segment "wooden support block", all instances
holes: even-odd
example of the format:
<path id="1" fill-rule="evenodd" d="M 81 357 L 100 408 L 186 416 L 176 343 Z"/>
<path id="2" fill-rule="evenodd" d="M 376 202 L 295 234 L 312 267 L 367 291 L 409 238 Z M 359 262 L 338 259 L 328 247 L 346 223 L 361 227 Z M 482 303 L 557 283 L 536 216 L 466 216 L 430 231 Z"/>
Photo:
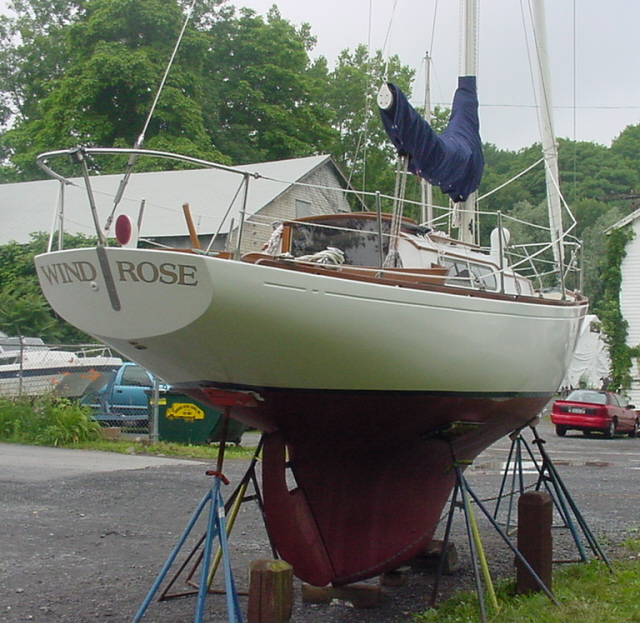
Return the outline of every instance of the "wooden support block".
<path id="1" fill-rule="evenodd" d="M 414 571 L 425 573 L 436 573 L 442 556 L 446 559 L 444 560 L 443 575 L 451 575 L 457 570 L 459 561 L 457 551 L 454 543 L 450 541 L 447 546 L 446 551 L 443 555 L 443 546 L 444 544 L 442 540 L 432 540 L 424 550 L 408 563 Z"/>
<path id="2" fill-rule="evenodd" d="M 291 617 L 293 601 L 293 568 L 283 560 L 255 560 L 250 563 L 249 572 L 249 590 L 247 623 L 287 623 Z"/>
<path id="3" fill-rule="evenodd" d="M 306 583 L 302 583 L 301 588 L 302 602 L 305 603 L 317 605 L 328 604 L 331 602 L 331 594 L 332 586 L 317 587 Z"/>
<path id="4" fill-rule="evenodd" d="M 523 557 L 549 590 L 551 590 L 553 549 L 552 542 L 553 501 L 551 495 L 543 491 L 530 491 L 520 496 L 518 503 L 518 534 L 517 547 Z M 542 590 L 534 578 L 520 561 L 516 559 L 517 578 L 516 583 L 516 590 L 519 595 L 530 592 L 538 592 Z"/>
<path id="5" fill-rule="evenodd" d="M 408 584 L 408 580 L 410 568 L 405 566 L 388 572 L 380 576 L 380 585 L 386 587 L 394 587 L 405 586 Z"/>
<path id="6" fill-rule="evenodd" d="M 331 586 L 317 587 L 303 583 L 302 586 L 302 599 L 303 603 L 317 604 L 330 604 L 334 602 L 346 602 L 358 609 L 363 609 L 379 607 L 382 593 L 380 586 L 365 584 L 354 584 L 338 587 Z"/>

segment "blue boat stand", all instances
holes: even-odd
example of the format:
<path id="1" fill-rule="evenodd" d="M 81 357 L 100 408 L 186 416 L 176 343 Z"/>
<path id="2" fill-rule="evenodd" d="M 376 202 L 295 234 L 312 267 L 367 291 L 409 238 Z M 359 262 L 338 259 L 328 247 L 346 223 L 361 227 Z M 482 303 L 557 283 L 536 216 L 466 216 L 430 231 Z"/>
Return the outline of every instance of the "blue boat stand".
<path id="1" fill-rule="evenodd" d="M 538 476 L 534 489 L 538 491 L 543 487 L 550 494 L 557 512 L 562 522 L 562 527 L 569 529 L 579 554 L 580 562 L 588 562 L 588 556 L 580 536 L 581 531 L 594 556 L 601 559 L 612 571 L 611 564 L 576 503 L 545 448 L 545 440 L 541 438 L 535 426 L 529 426 L 534 437 L 532 443 L 537 447 L 542 461 L 538 461 L 526 439 L 522 435 L 522 429 L 515 430 L 510 436 L 512 442 L 509 452 L 493 516 L 497 520 L 502 498 L 508 498 L 506 525 L 506 532 L 510 531 L 514 499 L 525 492 L 523 462 L 527 456 Z M 505 493 L 509 476 L 511 481 L 510 490 Z M 576 562 L 574 561 L 556 561 L 560 562 Z"/>
<path id="2" fill-rule="evenodd" d="M 199 585 L 196 580 L 198 569 L 202 561 L 203 550 L 206 534 L 202 534 L 189 553 L 174 574 L 158 597 L 158 602 L 186 596 L 196 595 Z M 257 476 L 255 470 L 260 458 L 263 442 L 262 436 L 255 450 L 250 463 L 244 475 L 237 485 L 235 490 L 227 499 L 225 506 L 227 513 L 227 535 L 232 530 L 240 505 L 246 502 L 256 502 L 265 524 L 264 507 Z M 220 562 L 221 552 L 217 551 L 208 578 L 208 584 L 210 585 Z M 175 591 L 174 586 L 180 578 L 189 589 Z M 267 532 L 273 559 L 278 558 L 278 554 Z M 209 588 L 209 593 L 224 593 L 224 591 Z M 248 491 L 249 485 L 253 486 L 253 494 Z M 237 591 L 238 595 L 243 595 L 242 591 Z"/>
<path id="3" fill-rule="evenodd" d="M 228 623 L 242 623 L 242 616 L 230 562 L 227 537 L 225 504 L 221 492 L 221 484 L 229 485 L 229 481 L 222 472 L 226 433 L 231 410 L 227 407 L 224 413 L 222 436 L 218 457 L 216 470 L 209 470 L 205 473 L 213 478 L 211 487 L 197 506 L 180 538 L 165 563 L 131 623 L 139 623 L 166 576 L 201 514 L 209 506 L 204 542 L 204 550 L 201 562 L 201 575 L 197 594 L 194 623 L 202 623 L 206 599 L 209 587 L 209 578 L 212 566 L 213 542 L 218 539 L 223 563 L 228 619 Z"/>
<path id="4" fill-rule="evenodd" d="M 611 566 L 605 554 L 592 533 L 544 448 L 544 443 L 533 424 L 514 431 L 511 436 L 512 444 L 496 508 L 493 514 L 489 511 L 470 486 L 463 473 L 464 469 L 470 462 L 457 459 L 453 445 L 455 437 L 470 428 L 474 423 L 455 423 L 447 429 L 430 434 L 430 438 L 438 438 L 449 445 L 452 459 L 452 468 L 455 472 L 456 482 L 449 509 L 439 565 L 436 575 L 429 606 L 434 607 L 446 558 L 445 553 L 449 544 L 453 515 L 456 508 L 461 508 L 464 514 L 477 595 L 480 618 L 483 623 L 487 621 L 485 602 L 478 561 L 482 571 L 490 600 L 496 606 L 495 594 L 490 576 L 487 569 L 481 542 L 477 533 L 471 502 L 475 503 L 518 560 L 534 579 L 540 588 L 555 605 L 559 604 L 551 592 L 531 567 L 510 539 L 506 531 L 501 527 L 496 518 L 501 497 L 503 497 L 505 485 L 511 462 L 514 475 L 519 474 L 520 493 L 524 493 L 522 458 L 522 446 L 526 448 L 538 472 L 537 491 L 544 484 L 561 516 L 571 531 L 583 561 L 587 559 L 575 527 L 570 518 L 569 508 L 573 513 L 594 554 L 602 559 L 611 571 Z M 534 443 L 538 448 L 542 458 L 542 465 L 539 465 L 522 435 L 522 430 L 527 427 L 532 429 L 534 437 Z M 506 494 L 512 496 L 516 493 L 514 484 L 511 492 Z M 461 501 L 457 502 L 460 494 Z"/>
<path id="5" fill-rule="evenodd" d="M 163 581 L 199 517 L 209 504 L 209 509 L 203 557 L 201 564 L 201 576 L 197 596 L 194 623 L 202 623 L 206 599 L 208 592 L 208 577 L 212 562 L 213 542 L 217 537 L 221 549 L 224 571 L 228 617 L 229 623 L 242 623 L 242 616 L 232 572 L 228 547 L 224 503 L 221 493 L 221 483 L 228 484 L 228 480 L 221 472 L 213 471 L 206 471 L 207 475 L 213 476 L 213 481 L 210 489 L 205 495 L 194 512 L 178 542 L 168 558 L 131 623 L 139 623 Z"/>

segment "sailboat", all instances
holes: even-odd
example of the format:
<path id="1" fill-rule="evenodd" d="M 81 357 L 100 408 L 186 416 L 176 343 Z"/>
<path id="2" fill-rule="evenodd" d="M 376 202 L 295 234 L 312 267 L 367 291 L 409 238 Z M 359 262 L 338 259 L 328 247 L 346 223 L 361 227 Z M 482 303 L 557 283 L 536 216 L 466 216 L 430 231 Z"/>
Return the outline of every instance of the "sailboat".
<path id="1" fill-rule="evenodd" d="M 460 105 L 454 107 L 450 138 L 433 137 L 437 162 L 423 160 L 400 130 L 403 115 L 413 115 L 403 95 L 387 84 L 380 97 L 381 115 L 410 170 L 423 174 L 453 196 L 464 223 L 462 237 L 454 238 L 438 222 L 416 223 L 399 213 L 382 213 L 379 200 L 372 211 L 314 215 L 282 221 L 261 253 L 197 249 L 143 248 L 131 235 L 136 219 L 122 212 L 115 221 L 116 243 L 105 236 L 86 168 L 86 158 L 115 153 L 169 158 L 235 173 L 248 193 L 253 172 L 141 148 L 130 150 L 94 148 L 48 152 L 37 159 L 42 168 L 65 183 L 49 164 L 55 157 L 71 155 L 82 169 L 99 244 L 93 248 L 52 250 L 35 258 L 41 286 L 50 304 L 63 318 L 149 370 L 175 388 L 215 407 L 227 407 L 233 417 L 264 432 L 262 483 L 267 528 L 280 556 L 291 563 L 298 578 L 315 585 L 342 585 L 373 576 L 402 565 L 429 543 L 454 484 L 453 461 L 470 462 L 493 442 L 530 422 L 551 398 L 565 376 L 588 304 L 577 288 L 570 289 L 575 243 L 552 226 L 550 244 L 527 251 L 510 238 L 502 216 L 498 215 L 489 246 L 467 238 L 479 213 L 467 214 L 480 176 L 481 158 L 469 143 L 480 143 L 476 130 L 456 128 L 460 114 L 476 124 L 475 80 L 463 71 Z M 447 178 L 438 167 L 442 157 L 448 157 Z M 455 143 L 463 153 L 443 154 Z M 472 171 L 460 181 L 458 168 Z M 233 230 L 242 236 L 243 220 Z"/>

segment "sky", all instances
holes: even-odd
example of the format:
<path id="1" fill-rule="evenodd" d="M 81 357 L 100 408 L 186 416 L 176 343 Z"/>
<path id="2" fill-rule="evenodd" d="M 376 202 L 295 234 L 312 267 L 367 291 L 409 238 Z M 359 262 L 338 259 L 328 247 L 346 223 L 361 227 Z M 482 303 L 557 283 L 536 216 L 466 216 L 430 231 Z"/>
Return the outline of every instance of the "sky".
<path id="1" fill-rule="evenodd" d="M 559 137 L 608 145 L 629 125 L 640 123 L 640 48 L 637 31 L 640 20 L 640 1 L 632 0 L 547 0 L 545 5 L 555 134 Z M 282 16 L 297 25 L 307 21 L 318 42 L 311 56 L 325 56 L 332 67 L 338 54 L 345 48 L 353 49 L 360 43 L 398 55 L 403 63 L 416 71 L 413 102 L 420 105 L 425 99 L 425 55 L 427 50 L 432 58 L 430 87 L 432 104 L 450 105 L 459 71 L 460 45 L 459 2 L 454 0 L 231 0 L 237 7 L 247 6 L 264 15 L 273 4 L 277 5 Z M 524 24 L 530 23 L 530 0 L 479 0 L 478 77 L 482 139 L 502 149 L 518 150 L 540 140 L 534 89 L 538 78 L 532 76 L 527 46 L 531 47 L 531 36 Z"/>
<path id="2" fill-rule="evenodd" d="M 637 31 L 640 20 L 640 1 L 630 0 L 545 0 L 555 135 L 559 137 L 608 145 L 628 126 L 640 123 L 640 48 Z M 249 7 L 263 15 L 276 3 L 283 17 L 297 25 L 307 21 L 318 42 L 311 57 L 325 56 L 331 68 L 341 50 L 363 44 L 396 56 L 416 72 L 412 103 L 422 106 L 425 99 L 425 54 L 431 55 L 430 88 L 432 105 L 450 105 L 456 86 L 460 63 L 460 0 L 228 0 L 232 5 Z M 530 0 L 479 0 L 478 78 L 482 140 L 503 149 L 516 150 L 527 147 L 540 140 L 536 103 L 537 75 L 531 74 Z M 0 11 L 6 11 L 6 0 L 0 0 Z"/>

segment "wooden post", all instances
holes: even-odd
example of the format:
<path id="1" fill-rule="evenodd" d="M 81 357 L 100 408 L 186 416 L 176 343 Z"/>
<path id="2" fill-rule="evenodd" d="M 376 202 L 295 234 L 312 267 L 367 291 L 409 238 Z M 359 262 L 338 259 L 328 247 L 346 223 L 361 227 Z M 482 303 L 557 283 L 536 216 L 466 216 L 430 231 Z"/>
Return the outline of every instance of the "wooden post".
<path id="1" fill-rule="evenodd" d="M 191 248 L 195 249 L 201 249 L 200 244 L 190 210 L 190 207 L 188 203 L 183 203 L 183 211 L 189 232 Z"/>
<path id="2" fill-rule="evenodd" d="M 249 572 L 249 588 L 248 611 L 247 617 L 248 623 L 287 623 L 290 619 L 292 613 L 293 595 L 293 568 L 283 560 L 255 560 L 250 563 Z"/>
<path id="3" fill-rule="evenodd" d="M 553 514 L 553 499 L 547 492 L 539 491 L 532 491 L 523 494 L 519 499 L 518 506 L 518 538 L 517 546 L 523 557 L 550 591 L 552 582 L 552 565 L 553 553 L 551 529 Z M 516 589 L 518 594 L 537 592 L 542 590 L 528 571 L 520 562 L 516 559 L 517 576 Z"/>

